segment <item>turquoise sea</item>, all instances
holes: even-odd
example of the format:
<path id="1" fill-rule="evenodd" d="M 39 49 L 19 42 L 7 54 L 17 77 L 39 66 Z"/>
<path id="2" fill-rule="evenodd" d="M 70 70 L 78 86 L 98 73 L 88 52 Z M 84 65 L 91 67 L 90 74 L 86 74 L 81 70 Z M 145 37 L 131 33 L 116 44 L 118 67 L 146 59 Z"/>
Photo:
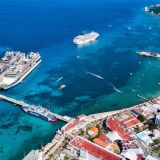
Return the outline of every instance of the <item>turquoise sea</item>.
<path id="1" fill-rule="evenodd" d="M 160 18 L 148 15 L 143 12 L 144 6 L 159 2 L 155 0 L 59 0 L 0 0 L 0 55 L 3 55 L 6 50 L 20 50 L 25 52 L 34 51 L 40 51 L 42 58 L 42 62 L 24 81 L 24 82 L 9 90 L 0 92 L 1 93 L 32 104 L 45 106 L 54 112 L 64 115 L 75 116 L 81 114 L 87 114 L 114 110 L 124 108 L 144 101 L 136 96 L 138 94 L 148 98 L 152 98 L 159 95 L 160 81 L 160 61 L 156 59 L 140 57 L 136 54 L 136 51 L 145 50 L 160 52 L 160 34 Z M 19 160 L 31 150 L 39 148 L 44 145 L 52 139 L 57 129 L 64 125 L 64 122 L 49 123 L 26 114 L 17 106 L 4 102 L 0 101 L 0 160 Z M 72 42 L 74 37 L 82 32 L 88 32 L 93 30 L 100 33 L 100 38 L 92 44 L 81 47 L 74 46 Z M 88 71 L 103 76 L 104 80 L 98 79 L 86 73 Z M 61 84 L 65 84 L 66 88 L 62 90 L 57 89 Z M 62 76 L 65 77 L 58 83 L 54 82 Z M 122 93 L 116 92 L 116 89 L 122 91 Z"/>

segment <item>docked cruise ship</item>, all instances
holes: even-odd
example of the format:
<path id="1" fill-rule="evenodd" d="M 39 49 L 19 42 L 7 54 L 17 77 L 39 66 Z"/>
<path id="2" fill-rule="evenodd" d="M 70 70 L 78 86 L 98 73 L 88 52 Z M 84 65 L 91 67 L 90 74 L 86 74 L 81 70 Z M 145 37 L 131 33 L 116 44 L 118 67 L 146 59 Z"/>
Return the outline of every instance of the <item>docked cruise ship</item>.
<path id="1" fill-rule="evenodd" d="M 152 52 L 140 51 L 142 52 L 136 52 L 141 56 L 147 56 L 151 57 L 160 58 L 160 53 L 156 53 Z"/>
<path id="2" fill-rule="evenodd" d="M 0 60 L 0 89 L 8 89 L 14 86 L 23 81 L 24 78 L 33 70 L 39 65 L 41 61 L 41 57 L 39 53 L 30 52 L 30 53 L 26 55 L 27 54 L 17 51 L 7 51 L 4 55 Z"/>
<path id="3" fill-rule="evenodd" d="M 54 122 L 58 121 L 58 117 L 57 119 L 47 108 L 45 108 L 38 106 L 40 107 L 34 106 L 22 106 L 22 109 L 25 113 L 30 114 L 36 117 L 40 118 L 49 122 Z"/>
<path id="4" fill-rule="evenodd" d="M 78 36 L 73 39 L 73 43 L 79 45 L 83 45 L 94 41 L 100 36 L 99 33 L 95 32 L 92 31 L 91 33 L 83 34 Z"/>

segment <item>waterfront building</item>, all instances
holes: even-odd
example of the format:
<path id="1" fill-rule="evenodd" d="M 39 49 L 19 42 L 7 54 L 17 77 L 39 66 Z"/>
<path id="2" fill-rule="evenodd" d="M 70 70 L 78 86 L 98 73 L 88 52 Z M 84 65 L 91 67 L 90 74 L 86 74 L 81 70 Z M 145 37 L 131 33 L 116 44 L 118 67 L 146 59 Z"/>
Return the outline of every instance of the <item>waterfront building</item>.
<path id="1" fill-rule="evenodd" d="M 124 158 L 112 152 L 107 149 L 105 149 L 96 144 L 89 141 L 81 137 L 78 136 L 76 137 L 72 140 L 71 140 L 69 144 L 71 147 L 71 152 L 75 154 L 76 153 L 81 158 L 89 160 L 123 160 Z"/>

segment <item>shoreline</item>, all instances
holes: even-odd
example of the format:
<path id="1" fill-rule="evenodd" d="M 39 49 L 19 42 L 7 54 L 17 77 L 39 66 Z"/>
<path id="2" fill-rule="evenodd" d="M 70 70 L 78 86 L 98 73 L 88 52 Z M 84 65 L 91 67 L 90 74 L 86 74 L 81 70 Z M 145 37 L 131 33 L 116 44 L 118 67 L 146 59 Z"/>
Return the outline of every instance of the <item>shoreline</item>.
<path id="1" fill-rule="evenodd" d="M 57 131 L 53 138 L 51 142 L 48 143 L 43 147 L 41 149 L 33 150 L 26 155 L 23 160 L 27 160 L 25 159 L 30 153 L 34 152 L 38 152 L 39 154 L 43 159 L 44 160 L 48 160 L 55 152 L 57 156 L 58 149 L 63 146 L 63 144 L 66 139 L 67 138 L 72 139 L 79 134 L 76 133 L 79 133 L 79 130 L 84 130 L 88 125 L 98 121 L 101 121 L 114 115 L 124 113 L 122 112 L 130 111 L 137 108 L 143 107 L 147 108 L 148 107 L 147 104 L 160 104 L 160 96 L 157 97 L 135 105 L 133 106 L 118 110 L 105 112 L 92 114 L 88 115 L 80 115 L 75 118 L 74 118 L 69 122 L 65 125 L 60 128 L 62 129 L 57 130 Z M 69 125 L 74 123 L 73 121 L 77 119 L 77 117 L 79 117 L 79 122 L 76 122 L 77 124 L 67 130 L 66 129 Z"/>

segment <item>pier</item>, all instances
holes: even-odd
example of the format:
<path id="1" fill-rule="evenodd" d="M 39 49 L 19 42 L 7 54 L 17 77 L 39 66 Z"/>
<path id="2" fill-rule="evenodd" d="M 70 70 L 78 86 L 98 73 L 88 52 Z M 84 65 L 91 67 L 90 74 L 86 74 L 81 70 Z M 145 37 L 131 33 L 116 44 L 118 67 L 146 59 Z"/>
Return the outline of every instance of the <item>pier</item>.
<path id="1" fill-rule="evenodd" d="M 28 104 L 22 101 L 17 100 L 13 98 L 11 98 L 7 96 L 0 94 L 0 99 L 4 101 L 6 101 L 15 105 L 17 105 L 21 107 L 24 106 L 28 107 L 32 107 L 33 105 Z M 67 116 L 63 116 L 52 112 L 50 110 L 50 112 L 52 115 L 60 120 L 68 123 L 72 118 Z"/>

